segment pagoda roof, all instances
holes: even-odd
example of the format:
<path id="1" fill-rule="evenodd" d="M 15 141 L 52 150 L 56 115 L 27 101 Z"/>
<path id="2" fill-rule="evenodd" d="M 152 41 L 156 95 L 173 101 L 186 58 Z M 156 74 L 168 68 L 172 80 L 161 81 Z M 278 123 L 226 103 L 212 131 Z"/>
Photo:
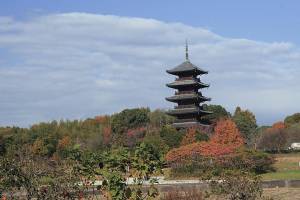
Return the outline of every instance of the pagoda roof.
<path id="1" fill-rule="evenodd" d="M 179 108 L 173 109 L 168 111 L 167 114 L 175 116 L 189 114 L 196 114 L 205 115 L 210 114 L 213 112 L 205 111 L 203 110 L 198 107 L 194 106 L 194 107 L 183 108 Z"/>
<path id="2" fill-rule="evenodd" d="M 207 127 L 210 125 L 204 124 L 200 122 L 190 121 L 192 122 L 180 122 L 174 123 L 171 125 L 175 128 L 185 128 L 199 126 L 203 126 Z"/>
<path id="3" fill-rule="evenodd" d="M 175 81 L 171 83 L 166 84 L 168 87 L 173 88 L 180 88 L 186 86 L 194 86 L 198 88 L 202 88 L 209 87 L 209 85 L 201 82 L 197 80 L 193 79 L 189 80 L 181 80 Z"/>
<path id="4" fill-rule="evenodd" d="M 186 61 L 177 66 L 172 69 L 168 70 L 166 70 L 168 74 L 178 75 L 186 73 L 201 74 L 206 74 L 209 72 L 207 71 L 206 71 L 198 67 L 193 64 L 188 60 L 186 60 Z"/>
<path id="5" fill-rule="evenodd" d="M 169 97 L 166 98 L 167 101 L 176 102 L 184 100 L 195 100 L 201 102 L 206 101 L 210 101 L 211 99 L 212 98 L 205 97 L 201 95 L 198 93 L 193 93 L 189 94 L 180 94 Z"/>

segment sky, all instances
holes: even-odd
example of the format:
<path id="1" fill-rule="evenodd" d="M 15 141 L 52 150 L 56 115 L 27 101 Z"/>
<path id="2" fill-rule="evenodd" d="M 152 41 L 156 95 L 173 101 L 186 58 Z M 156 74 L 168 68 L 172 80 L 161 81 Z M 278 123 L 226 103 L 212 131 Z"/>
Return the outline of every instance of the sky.
<path id="1" fill-rule="evenodd" d="M 233 113 L 236 106 L 240 106 L 244 109 L 249 109 L 254 113 L 259 124 L 266 125 L 281 120 L 286 116 L 299 111 L 300 67 L 300 39 L 299 34 L 300 28 L 299 1 L 255 1 L 215 1 L 174 1 L 100 0 L 42 0 L 2 0 L 0 9 L 0 126 L 10 126 L 14 125 L 26 127 L 38 122 L 65 119 L 79 119 L 118 112 L 125 108 L 144 107 L 168 109 L 174 106 L 163 98 L 172 95 L 173 91 L 164 85 L 175 78 L 164 72 L 184 61 L 184 52 L 185 38 L 189 40 L 190 58 L 192 63 L 210 72 L 202 77 L 202 81 L 210 84 L 210 88 L 202 90 L 204 95 L 212 98 L 211 104 L 220 104 Z"/>

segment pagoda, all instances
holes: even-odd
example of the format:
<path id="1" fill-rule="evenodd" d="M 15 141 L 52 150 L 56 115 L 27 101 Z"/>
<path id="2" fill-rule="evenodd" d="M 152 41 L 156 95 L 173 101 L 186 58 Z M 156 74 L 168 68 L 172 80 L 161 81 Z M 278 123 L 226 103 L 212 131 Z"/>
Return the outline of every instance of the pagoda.
<path id="1" fill-rule="evenodd" d="M 186 61 L 172 69 L 165 71 L 168 73 L 177 76 L 174 82 L 166 84 L 166 86 L 171 88 L 176 89 L 174 96 L 168 97 L 167 96 L 166 100 L 171 102 L 178 103 L 175 107 L 166 113 L 177 118 L 173 124 L 173 126 L 178 129 L 185 128 L 203 126 L 208 126 L 203 121 L 202 117 L 208 114 L 211 114 L 211 112 L 203 110 L 201 103 L 206 101 L 210 101 L 212 99 L 203 96 L 199 89 L 207 88 L 209 85 L 202 82 L 198 76 L 200 76 L 204 74 L 208 74 L 208 72 L 196 66 L 189 61 L 188 52 L 188 45 L 186 41 Z"/>

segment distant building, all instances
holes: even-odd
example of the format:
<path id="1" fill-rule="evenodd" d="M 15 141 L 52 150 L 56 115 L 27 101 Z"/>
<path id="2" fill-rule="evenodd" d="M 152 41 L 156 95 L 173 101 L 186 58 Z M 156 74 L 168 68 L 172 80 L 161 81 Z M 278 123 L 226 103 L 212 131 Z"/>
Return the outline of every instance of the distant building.
<path id="1" fill-rule="evenodd" d="M 166 86 L 171 88 L 176 89 L 174 96 L 168 97 L 165 100 L 176 103 L 178 104 L 173 109 L 168 111 L 167 114 L 177 117 L 173 125 L 173 126 L 177 128 L 186 128 L 194 126 L 201 126 L 205 125 L 201 118 L 206 115 L 211 113 L 211 112 L 203 110 L 201 103 L 206 101 L 210 101 L 211 99 L 203 96 L 199 89 L 206 88 L 210 85 L 201 82 L 200 78 L 198 78 L 199 75 L 208 74 L 208 72 L 196 66 L 189 61 L 188 52 L 188 46 L 186 43 L 186 61 L 172 69 L 168 70 L 167 69 L 167 73 L 178 76 L 174 82 L 166 84 L 168 85 Z"/>
<path id="2" fill-rule="evenodd" d="M 290 148 L 288 149 L 296 150 L 300 150 L 300 143 L 291 143 Z"/>

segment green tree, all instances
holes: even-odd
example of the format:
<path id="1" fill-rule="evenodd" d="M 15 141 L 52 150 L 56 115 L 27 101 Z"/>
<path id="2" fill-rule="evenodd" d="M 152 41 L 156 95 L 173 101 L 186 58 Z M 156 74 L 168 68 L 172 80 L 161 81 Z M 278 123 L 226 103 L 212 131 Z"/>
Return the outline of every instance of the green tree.
<path id="1" fill-rule="evenodd" d="M 204 116 L 203 119 L 204 120 L 211 124 L 216 124 L 216 122 L 223 118 L 227 118 L 231 116 L 229 112 L 223 107 L 220 105 L 211 105 L 203 104 L 203 108 L 204 110 L 213 112 L 212 114 Z"/>
<path id="2" fill-rule="evenodd" d="M 246 141 L 248 145 L 253 141 L 253 137 L 254 137 L 257 126 L 256 121 L 255 115 L 250 111 L 248 110 L 243 110 L 239 107 L 237 107 L 234 113 L 233 118 L 233 119 L 242 135 Z"/>
<path id="3" fill-rule="evenodd" d="M 172 123 L 174 121 L 174 117 L 172 117 L 166 114 L 165 111 L 159 109 L 155 109 L 157 110 L 151 111 L 149 117 L 150 115 L 150 125 L 154 127 L 161 127 L 168 124 Z"/>
<path id="4" fill-rule="evenodd" d="M 161 127 L 160 134 L 161 138 L 164 140 L 165 144 L 166 144 L 171 148 L 179 147 L 182 139 L 184 135 L 184 132 L 182 131 L 178 131 L 174 128 L 169 125 L 168 125 Z"/>
<path id="5" fill-rule="evenodd" d="M 117 114 L 113 115 L 112 118 L 112 131 L 117 134 L 121 134 L 125 132 L 126 130 L 135 128 L 143 126 L 146 126 L 149 122 L 150 121 L 149 116 L 150 111 L 149 108 L 137 108 L 133 109 L 126 109 Z"/>
<path id="6" fill-rule="evenodd" d="M 294 124 L 300 123 L 300 113 L 296 113 L 290 116 L 287 116 L 284 121 L 285 124 L 287 126 L 285 127 L 289 127 L 293 125 Z"/>

